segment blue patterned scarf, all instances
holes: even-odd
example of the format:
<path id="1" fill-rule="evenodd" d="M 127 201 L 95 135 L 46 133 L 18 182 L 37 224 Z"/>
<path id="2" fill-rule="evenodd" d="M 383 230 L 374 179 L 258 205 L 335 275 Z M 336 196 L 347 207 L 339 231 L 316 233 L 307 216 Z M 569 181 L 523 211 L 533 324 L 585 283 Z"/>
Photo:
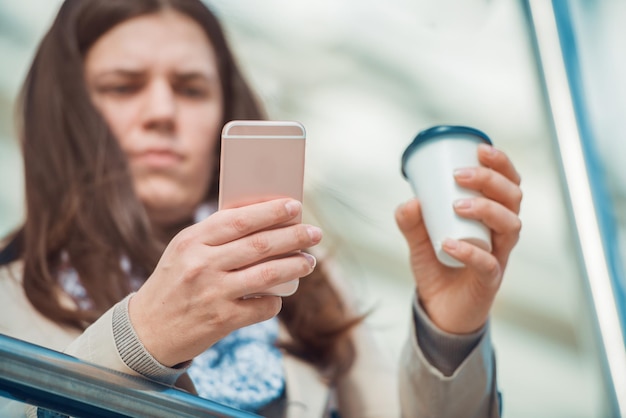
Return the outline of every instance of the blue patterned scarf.
<path id="1" fill-rule="evenodd" d="M 195 358 L 188 372 L 200 396 L 231 406 L 250 411 L 255 411 L 281 396 L 285 386 L 281 352 L 274 346 L 278 333 L 278 321 L 276 317 L 270 320 L 252 325 L 235 331 Z"/>

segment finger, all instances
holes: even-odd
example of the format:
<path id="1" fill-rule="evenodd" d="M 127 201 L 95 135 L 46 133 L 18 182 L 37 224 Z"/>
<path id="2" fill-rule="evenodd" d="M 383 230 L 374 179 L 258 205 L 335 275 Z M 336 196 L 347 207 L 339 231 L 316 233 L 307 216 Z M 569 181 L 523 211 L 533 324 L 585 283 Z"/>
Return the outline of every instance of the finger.
<path id="1" fill-rule="evenodd" d="M 505 153 L 487 144 L 480 144 L 478 148 L 478 157 L 481 164 L 500 173 L 517 185 L 521 185 L 521 178 L 511 161 Z"/>
<path id="2" fill-rule="evenodd" d="M 466 267 L 475 271 L 478 278 L 479 289 L 474 289 L 474 296 L 479 297 L 482 295 L 492 295 L 496 291 L 500 284 L 501 272 L 501 268 L 496 257 L 484 250 L 471 244 L 460 240 L 446 239 L 442 245 L 443 250 L 451 256 L 465 264 Z"/>
<path id="3" fill-rule="evenodd" d="M 315 266 L 315 258 L 307 253 L 298 253 L 284 257 L 272 259 L 255 264 L 242 269 L 234 271 L 227 275 L 225 286 L 227 286 L 226 293 L 227 297 L 235 299 L 244 297 L 248 295 L 263 293 L 269 288 L 309 275 L 313 270 Z"/>
<path id="4" fill-rule="evenodd" d="M 498 202 L 482 197 L 461 199 L 454 202 L 454 209 L 457 214 L 464 218 L 477 220 L 483 223 L 496 234 L 519 234 L 521 227 L 521 221 L 517 214 Z"/>
<path id="5" fill-rule="evenodd" d="M 217 247 L 213 248 L 219 268 L 226 271 L 238 269 L 258 262 L 265 259 L 299 251 L 319 244 L 322 238 L 322 232 L 320 228 L 305 224 L 298 224 L 280 228 L 261 231 Z"/>
<path id="6" fill-rule="evenodd" d="M 216 246 L 224 244 L 258 231 L 295 220 L 302 211 L 302 206 L 299 201 L 292 199 L 278 199 L 270 201 L 259 203 L 237 208 L 221 210 L 196 225 L 203 237 L 203 242 L 209 245 Z"/>
<path id="7" fill-rule="evenodd" d="M 282 298 L 278 296 L 268 295 L 263 296 L 245 299 L 239 297 L 235 302 L 235 309 L 237 310 L 240 320 L 238 326 L 242 327 L 265 321 L 272 318 L 278 314 L 282 307 Z"/>
<path id="8" fill-rule="evenodd" d="M 415 199 L 412 199 L 401 205 L 396 210 L 395 215 L 396 223 L 408 243 L 420 243 L 421 241 L 428 240 L 428 236 L 421 212 L 421 206 L 419 200 Z"/>
<path id="9" fill-rule="evenodd" d="M 459 186 L 478 191 L 486 197 L 499 202 L 514 212 L 519 214 L 522 198 L 522 192 L 518 184 L 517 184 L 502 174 L 494 170 L 483 167 L 469 167 L 455 170 L 454 176 Z"/>

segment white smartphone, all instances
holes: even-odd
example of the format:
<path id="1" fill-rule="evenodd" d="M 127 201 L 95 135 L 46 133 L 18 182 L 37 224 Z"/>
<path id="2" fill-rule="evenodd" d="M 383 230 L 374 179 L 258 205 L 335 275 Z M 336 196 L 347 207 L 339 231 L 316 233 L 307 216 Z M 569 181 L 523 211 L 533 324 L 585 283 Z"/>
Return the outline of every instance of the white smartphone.
<path id="1" fill-rule="evenodd" d="M 220 172 L 218 206 L 218 210 L 243 206 L 282 197 L 290 197 L 303 202 L 303 188 L 306 135 L 304 127 L 301 123 L 294 121 L 266 121 L 236 120 L 229 122 L 223 127 L 221 141 Z M 297 279 L 271 288 L 259 295 L 268 295 L 289 296 L 297 290 L 299 280 Z M 301 216 L 292 222 L 301 222 Z"/>

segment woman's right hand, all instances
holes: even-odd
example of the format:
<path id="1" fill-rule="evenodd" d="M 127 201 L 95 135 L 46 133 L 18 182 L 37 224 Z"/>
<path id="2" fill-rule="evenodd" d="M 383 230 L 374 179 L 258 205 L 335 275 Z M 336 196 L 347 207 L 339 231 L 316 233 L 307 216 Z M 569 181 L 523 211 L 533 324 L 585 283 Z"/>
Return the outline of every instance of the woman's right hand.
<path id="1" fill-rule="evenodd" d="M 282 299 L 276 295 L 244 299 L 244 296 L 261 292 L 265 289 L 311 274 L 315 265 L 315 258 L 300 251 L 318 244 L 322 236 L 321 230 L 315 226 L 289 223 L 301 213 L 301 203 L 292 199 L 279 199 L 243 207 L 219 211 L 202 221 L 183 230 L 172 239 L 163 254 L 153 273 L 129 302 L 129 316 L 138 337 L 150 354 L 163 365 L 172 366 L 191 359 L 234 330 L 248 325 L 266 320 L 278 314 L 282 306 Z"/>

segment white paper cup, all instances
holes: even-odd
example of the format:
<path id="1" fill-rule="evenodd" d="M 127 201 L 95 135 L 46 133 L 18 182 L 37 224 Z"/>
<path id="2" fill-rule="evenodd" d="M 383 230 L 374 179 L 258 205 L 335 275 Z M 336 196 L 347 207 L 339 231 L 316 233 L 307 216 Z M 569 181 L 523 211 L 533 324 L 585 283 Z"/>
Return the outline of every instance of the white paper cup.
<path id="1" fill-rule="evenodd" d="M 490 231 L 482 222 L 463 218 L 455 213 L 453 206 L 455 200 L 480 196 L 479 192 L 460 187 L 454 179 L 454 171 L 459 168 L 480 166 L 477 156 L 477 146 L 481 143 L 493 144 L 488 136 L 476 129 L 462 126 L 435 126 L 418 134 L 402 155 L 402 174 L 410 183 L 416 196 L 420 199 L 424 221 L 437 258 L 443 264 L 452 267 L 464 267 L 464 264 L 447 254 L 442 248 L 443 241 L 448 238 L 465 241 L 490 252 L 492 248 Z"/>

